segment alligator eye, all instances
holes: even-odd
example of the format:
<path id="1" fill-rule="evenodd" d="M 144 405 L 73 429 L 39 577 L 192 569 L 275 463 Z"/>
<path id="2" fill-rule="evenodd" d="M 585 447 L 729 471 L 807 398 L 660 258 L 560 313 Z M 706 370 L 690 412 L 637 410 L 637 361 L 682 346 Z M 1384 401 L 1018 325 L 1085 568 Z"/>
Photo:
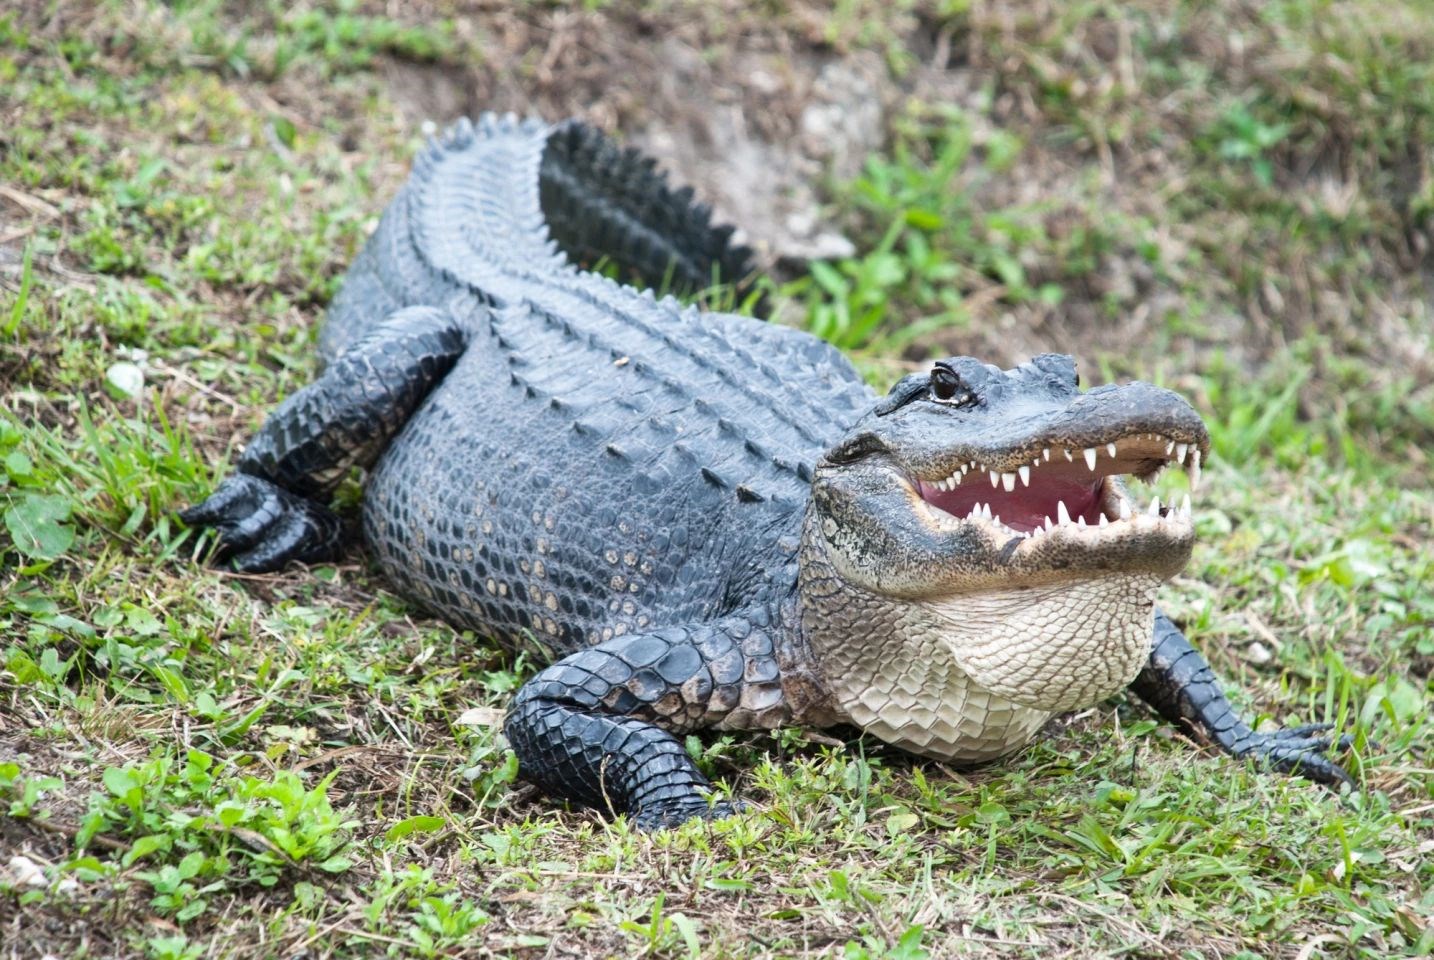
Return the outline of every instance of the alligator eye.
<path id="1" fill-rule="evenodd" d="M 944 404 L 955 406 L 964 406 L 973 402 L 975 397 L 956 373 L 943 366 L 935 366 L 930 375 L 931 394 L 933 399 Z"/>
<path id="2" fill-rule="evenodd" d="M 961 379 L 952 371 L 942 366 L 935 366 L 932 371 L 930 378 L 933 396 L 939 400 L 948 401 L 952 399 L 962 387 Z"/>

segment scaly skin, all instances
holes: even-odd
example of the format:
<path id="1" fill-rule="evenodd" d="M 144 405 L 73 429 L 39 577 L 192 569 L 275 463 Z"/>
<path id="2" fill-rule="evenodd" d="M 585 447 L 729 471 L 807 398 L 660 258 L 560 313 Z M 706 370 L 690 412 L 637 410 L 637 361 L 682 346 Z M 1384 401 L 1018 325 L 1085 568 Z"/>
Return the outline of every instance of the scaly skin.
<path id="1" fill-rule="evenodd" d="M 213 528 L 237 568 L 256 571 L 337 554 L 345 528 L 325 504 L 337 483 L 355 467 L 368 469 L 362 518 L 365 540 L 395 588 L 440 616 L 553 663 L 519 691 L 504 727 L 525 775 L 554 795 L 633 816 L 645 828 L 729 814 L 673 736 L 700 730 L 850 723 L 920 754 L 963 762 L 1015 750 L 1053 713 L 1099 701 L 1131 684 L 1165 715 L 1203 731 L 1224 750 L 1331 783 L 1347 779 L 1309 729 L 1264 736 L 1239 723 L 1201 659 L 1153 607 L 1154 588 L 1185 565 L 1194 536 L 1188 513 L 1165 508 L 1137 517 L 1119 475 L 1149 476 L 1172 461 L 1195 471 L 1209 444 L 1201 419 L 1176 395 L 1141 383 L 1079 392 L 1071 359 L 1048 354 L 1008 372 L 960 357 L 904 379 L 878 399 L 837 351 L 800 332 L 739 316 L 698 313 L 571 266 L 606 254 L 620 273 L 693 290 L 715 276 L 744 280 L 748 255 L 643 160 L 584 128 L 488 117 L 457 126 L 427 150 L 347 276 L 322 333 L 323 376 L 280 406 L 215 495 L 182 516 Z"/>

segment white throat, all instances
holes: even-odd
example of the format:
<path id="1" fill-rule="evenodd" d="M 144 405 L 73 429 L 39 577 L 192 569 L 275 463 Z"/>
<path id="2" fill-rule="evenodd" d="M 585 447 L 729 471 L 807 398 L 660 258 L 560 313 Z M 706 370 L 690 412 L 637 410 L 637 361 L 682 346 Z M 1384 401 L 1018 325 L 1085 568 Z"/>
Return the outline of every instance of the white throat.
<path id="1" fill-rule="evenodd" d="M 910 603 L 882 600 L 885 616 L 872 617 L 868 636 L 822 646 L 822 671 L 836 701 L 852 722 L 879 738 L 917 754 L 955 761 L 990 760 L 1022 746 L 1053 714 L 1095 704 L 1126 687 L 1147 661 L 1152 640 L 1155 592 L 1162 577 L 1124 574 L 1092 580 L 1059 583 Z"/>

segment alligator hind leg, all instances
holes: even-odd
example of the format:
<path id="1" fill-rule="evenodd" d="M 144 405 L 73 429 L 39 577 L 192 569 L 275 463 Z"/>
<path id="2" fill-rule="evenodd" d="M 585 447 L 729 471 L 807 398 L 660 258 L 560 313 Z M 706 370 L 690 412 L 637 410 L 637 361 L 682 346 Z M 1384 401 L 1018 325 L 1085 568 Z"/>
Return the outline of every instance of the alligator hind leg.
<path id="1" fill-rule="evenodd" d="M 737 618 L 615 639 L 565 657 L 530 680 L 517 694 L 505 722 L 505 733 L 519 759 L 521 775 L 553 795 L 588 806 L 628 814 L 641 829 L 661 829 L 695 818 L 719 819 L 736 810 L 730 802 L 709 800 L 709 785 L 675 735 L 718 725 L 728 728 L 769 728 L 784 720 L 778 663 L 764 619 Z"/>
<path id="2" fill-rule="evenodd" d="M 1170 721 L 1188 725 L 1230 755 L 1255 759 L 1270 768 L 1300 775 L 1331 786 L 1353 782 L 1347 773 L 1325 755 L 1327 751 L 1348 749 L 1353 739 L 1347 734 L 1334 741 L 1323 734 L 1331 724 L 1311 724 L 1269 733 L 1256 732 L 1235 713 L 1204 657 L 1194 649 L 1169 619 L 1157 611 L 1154 643 L 1148 664 L 1131 685 L 1131 690 Z"/>
<path id="3" fill-rule="evenodd" d="M 221 553 L 243 572 L 277 570 L 290 560 L 313 561 L 336 556 L 343 542 L 343 524 L 324 504 L 351 467 L 370 467 L 435 384 L 443 378 L 465 349 L 464 329 L 449 312 L 430 307 L 400 309 L 339 356 L 317 381 L 289 397 L 268 419 L 237 463 L 238 473 L 226 479 L 209 498 L 179 514 L 184 523 L 213 527 L 218 533 Z"/>

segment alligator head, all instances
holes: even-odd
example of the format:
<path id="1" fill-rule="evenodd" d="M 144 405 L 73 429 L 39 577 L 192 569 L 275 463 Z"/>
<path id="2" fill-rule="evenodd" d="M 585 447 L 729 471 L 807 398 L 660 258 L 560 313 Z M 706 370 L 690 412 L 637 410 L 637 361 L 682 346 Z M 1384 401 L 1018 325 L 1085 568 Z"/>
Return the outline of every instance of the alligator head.
<path id="1" fill-rule="evenodd" d="M 942 360 L 930 372 L 904 377 L 817 465 L 804 538 L 802 588 L 806 632 L 838 701 L 858 724 L 915 751 L 956 759 L 991 757 L 1020 744 L 1050 713 L 1092 704 L 1126 686 L 1144 663 L 1150 646 L 1155 588 L 1186 565 L 1195 539 L 1189 505 L 1138 504 L 1123 478 L 1150 479 L 1171 463 L 1183 466 L 1195 481 L 1210 441 L 1200 416 L 1179 395 L 1147 384 L 1109 385 L 1082 392 L 1072 358 L 1046 354 L 1007 372 L 967 357 Z M 981 730 L 930 732 L 942 713 L 970 717 L 972 696 L 987 698 L 986 713 L 999 718 Z M 960 710 L 946 710 L 953 697 L 964 701 Z"/>

